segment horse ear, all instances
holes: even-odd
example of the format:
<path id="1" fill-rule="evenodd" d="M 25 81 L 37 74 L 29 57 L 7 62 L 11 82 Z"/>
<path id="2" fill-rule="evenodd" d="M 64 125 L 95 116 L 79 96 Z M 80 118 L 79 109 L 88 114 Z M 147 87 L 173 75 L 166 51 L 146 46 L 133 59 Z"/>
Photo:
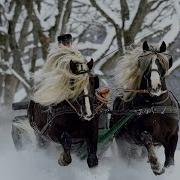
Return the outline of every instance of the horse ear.
<path id="1" fill-rule="evenodd" d="M 144 41 L 143 44 L 143 51 L 149 51 L 149 47 L 147 41 Z"/>
<path id="2" fill-rule="evenodd" d="M 161 53 L 166 51 L 166 43 L 163 41 L 160 47 L 160 51 L 159 52 Z"/>
<path id="3" fill-rule="evenodd" d="M 91 59 L 87 64 L 87 65 L 89 69 L 90 70 L 91 70 L 93 66 L 93 62 L 94 64 L 92 57 Z"/>
<path id="4" fill-rule="evenodd" d="M 173 59 L 171 55 L 171 58 L 169 60 L 169 68 L 171 68 L 173 63 Z"/>
<path id="5" fill-rule="evenodd" d="M 99 77 L 98 76 L 94 76 L 94 88 L 97 89 L 99 88 Z"/>
<path id="6" fill-rule="evenodd" d="M 70 68 L 73 74 L 75 74 L 76 70 L 76 65 L 71 59 L 70 62 Z"/>

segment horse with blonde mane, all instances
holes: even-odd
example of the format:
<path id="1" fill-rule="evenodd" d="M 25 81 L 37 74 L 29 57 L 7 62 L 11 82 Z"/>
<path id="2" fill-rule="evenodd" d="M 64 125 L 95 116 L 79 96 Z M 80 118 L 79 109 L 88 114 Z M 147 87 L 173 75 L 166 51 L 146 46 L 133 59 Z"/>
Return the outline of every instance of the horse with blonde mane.
<path id="1" fill-rule="evenodd" d="M 167 89 L 165 79 L 167 71 L 172 65 L 172 57 L 166 53 L 166 45 L 164 41 L 159 48 L 148 45 L 147 40 L 143 44 L 143 48 L 138 47 L 130 50 L 118 64 L 116 74 L 114 75 L 115 83 L 120 95 L 116 98 L 113 104 L 113 109 L 116 113 L 111 116 L 110 124 L 111 128 L 125 113 L 131 112 L 134 114 L 133 118 L 128 121 L 126 126 L 118 133 L 116 135 L 116 140 L 119 145 L 119 149 L 123 149 L 121 142 L 129 143 L 134 146 L 135 144 L 138 146 L 145 147 L 148 154 L 148 160 L 155 175 L 159 175 L 163 173 L 167 167 L 174 165 L 174 155 L 178 139 L 178 135 L 179 107 L 178 103 L 172 93 Z M 155 153 L 155 145 L 163 145 L 165 152 L 165 160 L 164 165 L 162 168 Z"/>
<path id="2" fill-rule="evenodd" d="M 65 48 L 62 50 L 57 50 L 49 54 L 46 64 L 40 72 L 38 77 L 35 79 L 36 85 L 34 89 L 34 93 L 28 109 L 28 114 L 31 125 L 35 131 L 40 146 L 44 146 L 48 140 L 51 140 L 62 145 L 64 152 L 60 156 L 58 163 L 61 165 L 65 166 L 71 163 L 71 155 L 70 153 L 72 144 L 78 140 L 85 140 L 87 144 L 87 150 L 88 154 L 87 161 L 89 167 L 95 167 L 98 163 L 98 159 L 96 153 L 97 149 L 98 129 L 99 114 L 95 108 L 99 103 L 95 95 L 95 91 L 99 86 L 99 82 L 98 77 L 92 75 L 90 72 L 93 66 L 93 60 L 87 63 L 85 61 L 83 57 L 76 51 L 70 48 Z"/>

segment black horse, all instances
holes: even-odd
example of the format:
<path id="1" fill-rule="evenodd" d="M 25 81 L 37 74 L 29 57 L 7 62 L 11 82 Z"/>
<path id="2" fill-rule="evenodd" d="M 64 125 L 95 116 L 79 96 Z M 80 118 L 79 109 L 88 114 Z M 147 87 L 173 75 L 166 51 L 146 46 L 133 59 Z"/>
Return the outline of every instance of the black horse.
<path id="1" fill-rule="evenodd" d="M 123 96 L 118 96 L 115 100 L 113 104 L 113 110 L 115 114 L 111 116 L 110 126 L 117 122 L 123 115 L 121 114 L 131 112 L 136 114 L 134 116 L 120 132 L 116 134 L 116 139 L 119 144 L 119 148 L 121 148 L 120 141 L 123 140 L 127 141 L 133 144 L 144 146 L 147 150 L 148 154 L 148 159 L 154 174 L 158 175 L 163 173 L 168 166 L 174 165 L 174 155 L 178 139 L 178 124 L 179 118 L 178 116 L 179 112 L 178 103 L 171 92 L 167 90 L 165 80 L 165 74 L 168 69 L 172 66 L 172 57 L 165 53 L 166 49 L 166 44 L 163 42 L 159 50 L 158 50 L 153 47 L 148 45 L 146 41 L 143 44 L 143 52 L 138 58 L 138 66 L 140 71 L 142 67 L 146 67 L 142 74 L 141 82 L 139 82 L 139 89 L 124 89 L 125 93 L 133 93 L 133 98 L 129 101 L 123 100 Z M 154 145 L 163 145 L 165 152 L 165 159 L 164 166 L 165 167 L 161 168 L 154 150 Z"/>
<path id="2" fill-rule="evenodd" d="M 99 86 L 99 80 L 97 76 L 93 76 L 90 72 L 93 66 L 93 59 L 87 65 L 88 69 L 84 70 L 82 65 L 83 64 L 71 61 L 70 64 L 70 69 L 73 74 L 83 74 L 88 73 L 89 77 L 89 82 L 87 86 L 87 90 L 82 92 L 76 100 L 69 99 L 62 102 L 56 105 L 52 106 L 44 107 L 37 103 L 31 101 L 28 110 L 28 114 L 30 121 L 31 126 L 33 127 L 40 143 L 41 144 L 45 143 L 44 139 L 49 139 L 57 143 L 60 143 L 63 147 L 64 151 L 59 158 L 58 163 L 65 166 L 71 163 L 71 154 L 70 154 L 72 143 L 76 140 L 83 139 L 86 141 L 88 154 L 87 161 L 89 167 L 93 167 L 98 165 L 98 159 L 96 153 L 97 149 L 98 129 L 99 113 L 95 110 L 99 103 L 95 95 L 95 91 Z M 72 79 L 69 83 L 73 83 Z"/>

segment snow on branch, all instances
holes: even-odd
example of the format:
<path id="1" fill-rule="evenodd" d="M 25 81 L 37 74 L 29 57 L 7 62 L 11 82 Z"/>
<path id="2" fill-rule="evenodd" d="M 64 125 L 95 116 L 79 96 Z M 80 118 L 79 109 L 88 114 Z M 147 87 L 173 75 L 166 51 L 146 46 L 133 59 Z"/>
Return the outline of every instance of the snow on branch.
<path id="1" fill-rule="evenodd" d="M 112 45 L 112 41 L 114 40 L 115 33 L 114 29 L 109 29 L 107 35 L 107 36 L 104 42 L 100 46 L 97 50 L 93 55 L 93 57 L 97 59 L 98 60 L 102 58 L 102 54 L 104 54 L 104 52 L 108 49 L 110 49 L 110 45 Z"/>
<path id="2" fill-rule="evenodd" d="M 116 27 L 118 24 L 120 28 L 120 23 L 118 23 L 122 21 L 121 20 L 120 18 L 113 15 L 112 11 L 108 11 L 110 10 L 105 6 L 103 5 L 105 4 L 98 2 L 98 4 L 96 0 L 90 0 L 90 1 L 92 5 L 93 6 L 97 9 L 96 10 L 100 12 L 103 17 L 115 27 Z"/>
<path id="3" fill-rule="evenodd" d="M 30 90 L 31 89 L 31 85 L 19 74 L 16 70 L 14 70 L 9 62 L 3 62 L 2 61 L 3 65 L 7 66 L 9 71 L 11 71 L 12 74 L 23 84 L 26 88 Z"/>
<path id="4" fill-rule="evenodd" d="M 61 16 L 59 20 L 59 25 L 58 30 L 56 34 L 59 35 L 61 33 L 63 24 L 63 18 L 66 10 L 66 6 L 68 2 L 68 0 L 65 0 L 63 6 L 62 13 L 61 11 Z"/>

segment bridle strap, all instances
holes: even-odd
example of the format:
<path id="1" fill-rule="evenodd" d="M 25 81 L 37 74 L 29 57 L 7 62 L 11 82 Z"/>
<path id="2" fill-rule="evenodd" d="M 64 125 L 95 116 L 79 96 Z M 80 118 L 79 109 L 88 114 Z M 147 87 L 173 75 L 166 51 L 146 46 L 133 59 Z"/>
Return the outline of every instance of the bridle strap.
<path id="1" fill-rule="evenodd" d="M 156 69 L 151 69 L 150 72 L 157 72 L 160 76 L 160 72 Z"/>
<path id="2" fill-rule="evenodd" d="M 67 102 L 78 115 L 81 116 L 73 104 L 67 99 L 65 99 Z"/>
<path id="3" fill-rule="evenodd" d="M 124 89 L 124 92 L 132 92 L 145 94 L 144 93 L 150 94 L 148 90 L 142 89 L 143 90 L 139 89 L 140 90 L 134 89 Z"/>
<path id="4" fill-rule="evenodd" d="M 78 75 L 83 74 L 89 73 L 88 74 L 90 73 L 90 70 L 85 70 L 87 71 L 80 71 L 77 73 Z"/>

